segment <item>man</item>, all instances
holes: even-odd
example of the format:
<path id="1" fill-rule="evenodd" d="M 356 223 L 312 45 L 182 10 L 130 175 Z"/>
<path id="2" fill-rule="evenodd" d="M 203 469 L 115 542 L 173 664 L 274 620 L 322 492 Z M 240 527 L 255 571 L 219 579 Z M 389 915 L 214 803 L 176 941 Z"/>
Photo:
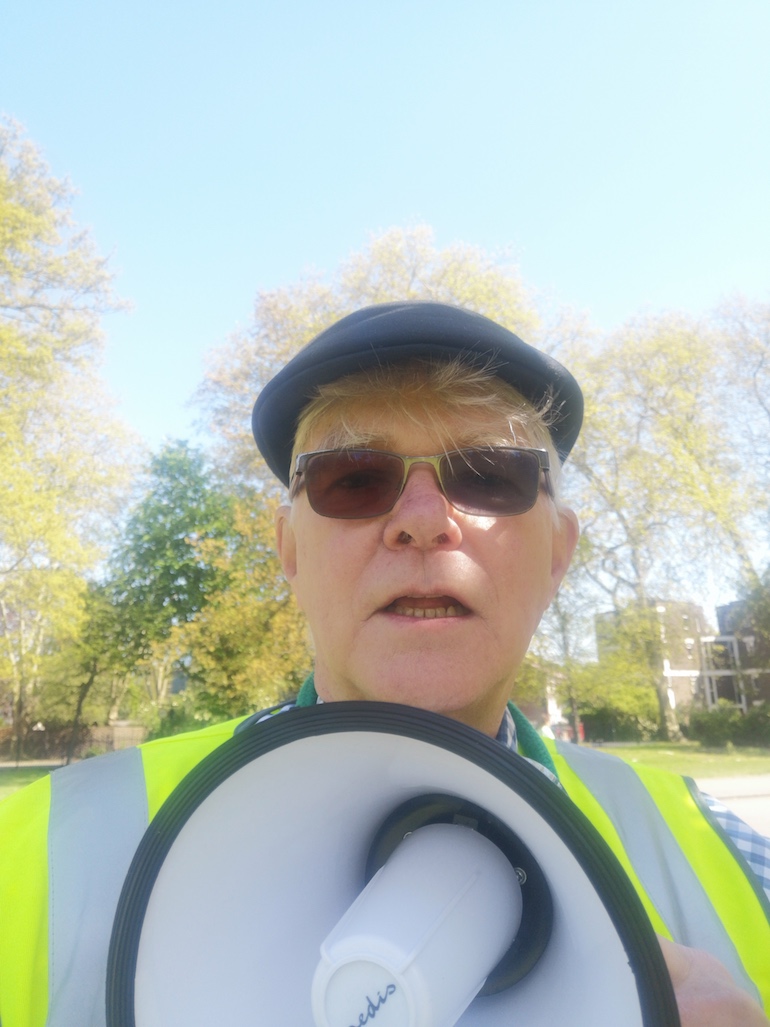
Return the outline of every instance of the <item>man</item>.
<path id="1" fill-rule="evenodd" d="M 508 700 L 532 634 L 567 570 L 579 534 L 575 515 L 559 500 L 558 473 L 578 434 L 582 416 L 581 390 L 565 369 L 486 318 L 440 304 L 390 304 L 358 311 L 319 335 L 266 386 L 254 407 L 253 433 L 269 466 L 289 489 L 290 502 L 277 512 L 277 546 L 287 579 L 309 621 L 316 665 L 296 705 L 359 699 L 402 703 L 453 718 L 522 752 L 565 788 L 626 861 L 627 871 L 651 911 L 668 963 L 684 1027 L 767 1027 L 760 1001 L 770 1007 L 770 907 L 755 872 L 719 833 L 680 782 L 639 777 L 621 763 L 546 746 Z M 120 886 L 144 827 L 177 782 L 235 729 L 232 724 L 73 767 L 0 806 L 0 890 L 4 921 L 0 939 L 0 1019 L 4 1027 L 102 1025 L 107 942 Z M 644 846 L 650 836 L 666 840 L 662 874 L 659 857 Z M 679 899 L 680 879 L 688 882 L 687 903 Z M 290 715 L 292 703 L 267 715 Z"/>

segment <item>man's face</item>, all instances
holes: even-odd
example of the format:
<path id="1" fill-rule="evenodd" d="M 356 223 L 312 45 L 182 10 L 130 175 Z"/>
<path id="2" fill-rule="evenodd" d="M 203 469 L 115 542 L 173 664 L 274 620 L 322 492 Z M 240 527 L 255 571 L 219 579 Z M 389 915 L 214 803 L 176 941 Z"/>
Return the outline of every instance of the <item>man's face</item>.
<path id="1" fill-rule="evenodd" d="M 315 646 L 315 684 L 324 701 L 359 699 L 397 702 L 445 714 L 494 735 L 533 632 L 565 573 L 577 539 L 577 522 L 569 510 L 554 517 L 550 500 L 542 491 L 533 509 L 522 515 L 499 517 L 472 516 L 454 509 L 443 496 L 430 465 L 413 466 L 402 494 L 391 512 L 365 521 L 325 518 L 313 512 L 302 489 L 290 507 L 281 507 L 277 520 L 278 548 L 286 576 L 309 622 Z M 352 410 L 345 419 L 355 428 L 358 424 L 369 447 L 409 455 L 430 455 L 500 437 L 506 427 L 482 414 L 444 419 L 444 428 L 431 428 L 381 410 Z M 312 449 L 325 447 L 323 438 L 313 440 Z"/>

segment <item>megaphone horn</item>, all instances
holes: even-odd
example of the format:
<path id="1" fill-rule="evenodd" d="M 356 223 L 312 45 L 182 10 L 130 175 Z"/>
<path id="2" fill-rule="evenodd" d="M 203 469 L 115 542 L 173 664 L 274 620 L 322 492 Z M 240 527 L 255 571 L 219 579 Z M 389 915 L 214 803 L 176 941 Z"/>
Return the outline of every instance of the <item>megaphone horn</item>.
<path id="1" fill-rule="evenodd" d="M 107 1027 L 202 1027 L 215 1022 L 234 1027 L 429 1027 L 569 1024 L 578 1027 L 679 1027 L 675 1000 L 657 940 L 636 894 L 607 846 L 568 798 L 530 764 L 472 729 L 424 711 L 387 704 L 347 702 L 294 710 L 254 725 L 219 748 L 184 779 L 149 826 L 127 877 L 113 927 L 107 979 Z"/>

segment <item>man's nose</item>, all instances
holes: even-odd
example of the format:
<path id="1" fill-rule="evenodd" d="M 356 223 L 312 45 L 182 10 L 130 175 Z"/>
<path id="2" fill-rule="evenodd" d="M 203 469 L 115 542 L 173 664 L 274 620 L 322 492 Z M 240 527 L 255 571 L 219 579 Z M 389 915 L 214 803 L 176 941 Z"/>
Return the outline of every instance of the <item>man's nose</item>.
<path id="1" fill-rule="evenodd" d="M 410 468 L 404 488 L 395 506 L 389 514 L 384 536 L 386 544 L 395 548 L 409 543 L 426 550 L 442 546 L 453 548 L 461 542 L 462 534 L 456 519 L 456 512 L 441 491 L 434 468 L 426 464 L 415 464 Z"/>

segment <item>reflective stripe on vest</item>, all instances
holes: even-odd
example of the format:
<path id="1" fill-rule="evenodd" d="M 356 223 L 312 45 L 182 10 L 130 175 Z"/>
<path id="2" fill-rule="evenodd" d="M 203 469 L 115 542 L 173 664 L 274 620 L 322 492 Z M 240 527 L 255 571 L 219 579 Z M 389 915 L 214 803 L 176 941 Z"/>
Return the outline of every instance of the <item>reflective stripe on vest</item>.
<path id="1" fill-rule="evenodd" d="M 198 763 L 227 739 L 242 718 L 194 732 L 156 741 L 62 768 L 0 802 L 0 1021 L 3 1027 L 101 1027 L 105 1024 L 105 974 L 114 914 L 126 873 L 148 823 L 182 778 Z"/>
<path id="2" fill-rule="evenodd" d="M 88 760 L 52 775 L 49 832 L 49 1027 L 105 1027 L 105 988 L 107 957 L 113 919 L 127 870 L 148 823 L 146 793 L 141 755 L 138 749 L 127 749 L 96 760 Z"/>
<path id="3" fill-rule="evenodd" d="M 125 876 L 150 820 L 180 780 L 215 748 L 232 735 L 235 720 L 196 732 L 167 738 L 74 765 L 50 776 L 52 792 L 49 827 L 49 1018 L 45 1027 L 104 1027 L 106 966 L 113 921 Z"/>
<path id="4" fill-rule="evenodd" d="M 743 871 L 692 800 L 682 778 L 662 772 L 638 771 L 617 757 L 567 743 L 555 743 L 561 781 L 578 806 L 582 805 L 572 774 L 584 785 L 610 818 L 641 885 L 665 923 L 672 939 L 684 945 L 707 949 L 729 969 L 735 979 L 756 999 L 770 1001 L 762 980 L 750 970 L 758 969 L 757 958 L 751 956 L 760 939 L 753 933 L 733 929 L 715 907 L 714 891 L 717 886 L 693 864 L 692 855 L 677 839 L 691 838 L 694 845 L 713 844 L 715 855 L 721 854 L 728 862 L 721 889 L 732 901 L 751 911 L 752 926 L 770 936 L 770 925 Z M 680 831 L 673 830 L 662 808 L 649 792 L 648 777 L 654 787 L 658 777 L 681 789 L 672 807 L 673 819 L 679 821 Z M 583 810 L 601 833 L 605 833 L 588 808 Z"/>

